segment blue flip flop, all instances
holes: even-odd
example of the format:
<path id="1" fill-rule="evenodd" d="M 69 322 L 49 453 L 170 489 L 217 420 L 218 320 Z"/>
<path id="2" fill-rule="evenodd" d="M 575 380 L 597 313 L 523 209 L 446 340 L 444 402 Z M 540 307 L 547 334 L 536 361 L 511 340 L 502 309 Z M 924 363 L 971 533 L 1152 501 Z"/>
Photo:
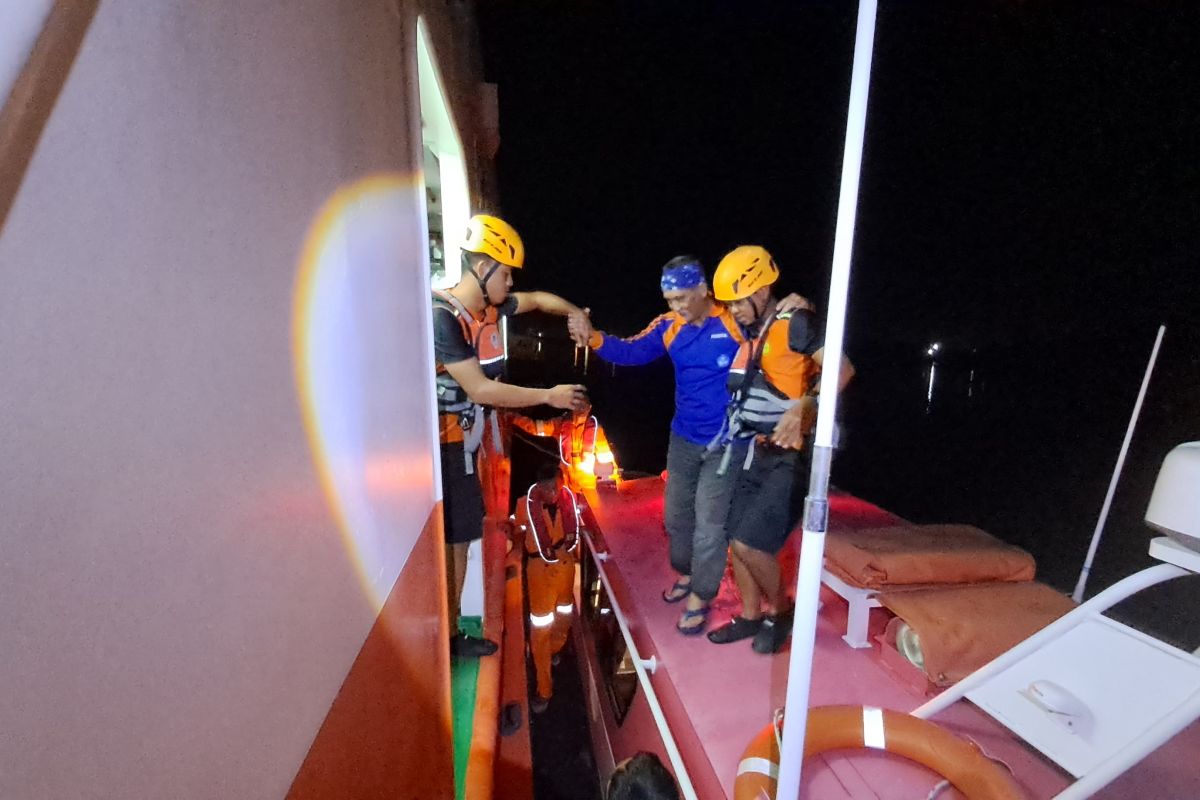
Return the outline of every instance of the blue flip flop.
<path id="1" fill-rule="evenodd" d="M 691 588 L 690 580 L 686 583 L 680 579 L 675 582 L 671 588 L 663 592 L 661 596 L 665 603 L 677 603 L 685 599 L 691 592 Z"/>
<path id="2" fill-rule="evenodd" d="M 696 609 L 685 609 L 676 625 L 677 630 L 682 634 L 686 636 L 694 636 L 702 634 L 705 631 L 707 623 L 707 617 L 710 609 L 708 604 Z M 696 619 L 701 619 L 702 623 L 694 626 L 683 627 L 683 623 Z"/>

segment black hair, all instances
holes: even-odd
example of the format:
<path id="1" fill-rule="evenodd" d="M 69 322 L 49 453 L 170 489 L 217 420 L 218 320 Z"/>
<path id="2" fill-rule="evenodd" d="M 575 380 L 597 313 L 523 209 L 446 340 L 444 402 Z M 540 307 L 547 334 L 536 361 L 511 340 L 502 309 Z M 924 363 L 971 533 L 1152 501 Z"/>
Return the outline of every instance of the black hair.
<path id="1" fill-rule="evenodd" d="M 624 767 L 613 772 L 609 779 L 606 796 L 606 800 L 680 800 L 679 791 L 671 774 L 654 754 L 647 752 L 639 752 L 625 763 Z"/>
<path id="2" fill-rule="evenodd" d="M 474 273 L 476 264 L 490 258 L 487 254 L 473 251 L 461 250 L 461 265 L 463 274 L 469 272 Z"/>

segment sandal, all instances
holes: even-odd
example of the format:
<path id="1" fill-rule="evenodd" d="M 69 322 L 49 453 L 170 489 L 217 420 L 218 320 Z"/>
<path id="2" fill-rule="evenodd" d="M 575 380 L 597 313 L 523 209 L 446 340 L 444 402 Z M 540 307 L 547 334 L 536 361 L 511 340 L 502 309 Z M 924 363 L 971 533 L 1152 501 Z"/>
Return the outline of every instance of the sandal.
<path id="1" fill-rule="evenodd" d="M 771 654 L 780 652 L 791 633 L 792 627 L 791 612 L 781 615 L 769 615 L 765 617 L 761 626 L 752 643 L 752 649 L 756 652 L 762 654 Z"/>
<path id="2" fill-rule="evenodd" d="M 762 625 L 762 618 L 756 619 L 748 619 L 741 616 L 735 616 L 727 624 L 709 632 L 707 638 L 715 644 L 726 644 L 731 643 L 755 636 L 759 631 Z"/>
<path id="3" fill-rule="evenodd" d="M 668 603 L 676 603 L 682 601 L 691 593 L 691 586 L 690 577 L 686 582 L 681 578 L 676 580 L 672 587 L 662 593 L 662 599 Z"/>
<path id="4" fill-rule="evenodd" d="M 688 636 L 694 636 L 703 633 L 706 627 L 709 609 L 709 605 L 706 604 L 697 609 L 684 609 L 676 626 L 677 630 L 682 634 Z M 696 620 L 700 620 L 699 624 L 691 625 L 684 624 Z"/>

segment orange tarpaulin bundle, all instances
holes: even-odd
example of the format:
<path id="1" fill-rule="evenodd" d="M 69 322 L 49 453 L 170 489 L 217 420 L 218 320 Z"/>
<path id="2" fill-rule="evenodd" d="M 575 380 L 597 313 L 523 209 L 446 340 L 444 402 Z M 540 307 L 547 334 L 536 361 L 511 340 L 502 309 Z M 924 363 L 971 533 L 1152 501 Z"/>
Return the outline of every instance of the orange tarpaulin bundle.
<path id="1" fill-rule="evenodd" d="M 867 589 L 885 589 L 889 587 L 973 583 L 996 581 L 1030 581 L 1035 575 L 1035 561 L 1025 550 L 1005 543 L 977 528 L 966 525 L 935 524 L 900 526 L 829 532 L 825 552 L 825 568 L 851 585 Z"/>
<path id="2" fill-rule="evenodd" d="M 917 635 L 926 673 L 930 680 L 941 687 L 953 684 L 1073 609 L 1076 605 L 1070 598 L 1041 583 L 1030 581 L 1017 583 L 996 583 L 887 592 L 878 595 L 879 601 L 909 625 Z"/>

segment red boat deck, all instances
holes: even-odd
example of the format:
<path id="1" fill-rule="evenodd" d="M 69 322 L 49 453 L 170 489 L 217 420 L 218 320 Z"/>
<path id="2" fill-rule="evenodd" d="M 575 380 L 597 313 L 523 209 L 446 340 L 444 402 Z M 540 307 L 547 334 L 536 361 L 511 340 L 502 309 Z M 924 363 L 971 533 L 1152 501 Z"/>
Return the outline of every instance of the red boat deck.
<path id="1" fill-rule="evenodd" d="M 587 499 L 612 557 L 608 563 L 610 578 L 624 586 L 618 591 L 643 657 L 657 656 L 656 685 L 665 680 L 679 703 L 664 704 L 696 786 L 719 784 L 729 797 L 744 746 L 784 703 L 788 658 L 787 650 L 770 658 L 753 653 L 747 641 L 723 646 L 713 645 L 704 637 L 684 637 L 674 629 L 680 606 L 664 604 L 659 593 L 670 583 L 666 536 L 662 528 L 662 481 L 655 478 L 626 482 L 620 487 L 587 492 Z M 871 705 L 910 712 L 927 698 L 885 666 L 877 650 L 853 650 L 839 638 L 845 629 L 846 604 L 835 595 L 823 589 L 823 607 L 818 626 L 811 695 L 812 706 L 840 704 Z M 923 767 L 884 752 L 835 752 L 810 759 L 804 769 L 805 797 L 829 800 L 872 798 L 925 798 L 941 778 Z M 937 716 L 936 721 L 978 743 L 987 753 L 1009 765 L 1031 798 L 1050 798 L 1069 784 L 1069 776 L 1026 746 L 965 700 Z M 1195 724 L 1097 795 L 1103 798 L 1179 798 L 1200 796 L 1200 778 L 1193 767 L 1200 750 L 1200 726 Z M 896 516 L 850 495 L 831 496 L 830 530 L 894 524 Z M 727 573 L 710 622 L 717 626 L 741 608 L 735 586 Z M 785 550 L 785 576 L 793 583 L 800 536 L 797 532 Z M 939 797 L 960 797 L 951 789 Z"/>

